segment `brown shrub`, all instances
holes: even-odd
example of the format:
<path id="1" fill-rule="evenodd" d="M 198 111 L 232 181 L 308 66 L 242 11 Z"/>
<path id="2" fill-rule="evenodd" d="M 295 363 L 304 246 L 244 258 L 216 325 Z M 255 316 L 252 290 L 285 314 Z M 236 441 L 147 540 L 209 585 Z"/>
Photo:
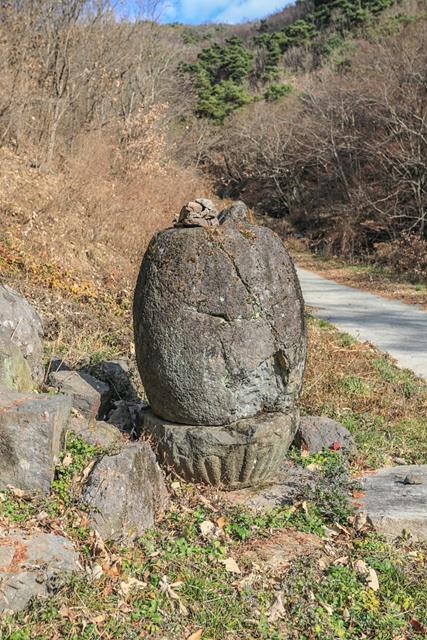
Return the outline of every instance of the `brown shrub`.
<path id="1" fill-rule="evenodd" d="M 389 243 L 381 243 L 375 247 L 376 250 L 373 258 L 377 264 L 389 266 L 396 273 L 404 277 L 412 282 L 423 282 L 427 283 L 427 241 L 413 234 L 403 234 L 401 238 L 394 240 Z"/>

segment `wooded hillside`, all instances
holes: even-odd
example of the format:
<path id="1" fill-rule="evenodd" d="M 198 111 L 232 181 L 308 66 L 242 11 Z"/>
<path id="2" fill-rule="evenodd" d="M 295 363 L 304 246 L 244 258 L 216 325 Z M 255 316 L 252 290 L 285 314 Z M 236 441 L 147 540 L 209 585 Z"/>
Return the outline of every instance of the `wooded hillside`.
<path id="1" fill-rule="evenodd" d="M 72 228 L 74 211 L 80 210 L 88 217 L 115 226 L 118 219 L 133 218 L 142 201 L 155 201 L 140 220 L 141 232 L 146 238 L 156 227 L 166 225 L 175 206 L 175 183 L 197 185 L 201 173 L 211 178 L 220 197 L 240 197 L 260 213 L 285 219 L 289 230 L 303 235 L 314 250 L 387 264 L 416 280 L 427 277 L 426 185 L 427 181 L 426 10 L 423 0 L 301 0 L 269 18 L 241 25 L 159 25 L 159 3 L 142 5 L 140 20 L 130 21 L 119 17 L 108 2 L 32 0 L 2 2 L 0 10 L 0 145 L 31 169 L 65 177 L 65 194 L 56 203 Z"/>

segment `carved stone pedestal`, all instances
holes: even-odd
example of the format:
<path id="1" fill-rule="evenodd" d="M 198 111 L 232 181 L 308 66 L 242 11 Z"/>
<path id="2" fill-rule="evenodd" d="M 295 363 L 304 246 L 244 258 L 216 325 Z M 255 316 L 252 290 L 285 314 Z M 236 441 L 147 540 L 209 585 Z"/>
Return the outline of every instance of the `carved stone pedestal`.
<path id="1" fill-rule="evenodd" d="M 288 413 L 264 413 L 223 426 L 203 426 L 185 425 L 166 421 L 156 416 L 152 411 L 147 409 L 142 414 L 142 429 L 153 436 L 165 463 L 169 465 L 186 480 L 208 484 L 229 490 L 247 487 L 261 486 L 273 481 L 280 465 L 296 433 L 299 416 L 296 409 Z"/>

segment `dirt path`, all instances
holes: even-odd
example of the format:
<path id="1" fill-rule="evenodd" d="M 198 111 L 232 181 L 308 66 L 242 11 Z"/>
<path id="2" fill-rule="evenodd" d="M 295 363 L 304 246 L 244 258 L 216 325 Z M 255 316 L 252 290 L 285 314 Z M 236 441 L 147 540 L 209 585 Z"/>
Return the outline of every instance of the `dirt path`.
<path id="1" fill-rule="evenodd" d="M 316 317 L 329 321 L 339 328 L 363 341 L 369 341 L 395 358 L 402 367 L 410 369 L 427 380 L 427 312 L 422 310 L 416 305 L 411 305 L 388 299 L 337 283 L 303 269 L 297 268 L 305 301 Z"/>

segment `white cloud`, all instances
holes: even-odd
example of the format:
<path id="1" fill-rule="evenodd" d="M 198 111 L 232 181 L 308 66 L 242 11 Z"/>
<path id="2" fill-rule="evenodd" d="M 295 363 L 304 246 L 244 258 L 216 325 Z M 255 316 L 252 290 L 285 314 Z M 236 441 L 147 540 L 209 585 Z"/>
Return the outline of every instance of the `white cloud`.
<path id="1" fill-rule="evenodd" d="M 172 0 L 164 14 L 163 19 L 169 21 L 177 21 L 185 23 L 201 23 L 211 21 L 233 23 L 240 22 L 246 19 L 253 19 L 266 16 L 278 9 L 282 8 L 287 0 L 242 0 Z"/>
<path id="2" fill-rule="evenodd" d="M 279 9 L 283 8 L 285 2 L 276 0 L 237 0 L 234 2 L 228 3 L 228 7 L 215 16 L 215 21 L 219 22 L 234 23 L 240 22 L 246 20 L 250 20 L 269 15 Z"/>

